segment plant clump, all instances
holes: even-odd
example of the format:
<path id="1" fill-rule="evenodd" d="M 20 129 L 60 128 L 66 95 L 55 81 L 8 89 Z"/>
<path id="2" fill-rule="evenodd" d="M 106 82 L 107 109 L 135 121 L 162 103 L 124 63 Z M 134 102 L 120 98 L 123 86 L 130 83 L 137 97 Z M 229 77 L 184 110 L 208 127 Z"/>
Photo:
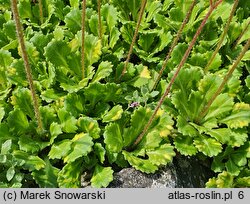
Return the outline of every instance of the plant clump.
<path id="1" fill-rule="evenodd" d="M 0 187 L 51 187 L 72 188 L 81 186 L 81 176 L 86 174 L 90 176 L 88 181 L 92 187 L 107 187 L 112 180 L 114 172 L 130 166 L 145 173 L 154 173 L 163 166 L 169 165 L 177 154 L 192 156 L 208 163 L 216 176 L 207 180 L 206 187 L 249 187 L 250 170 L 249 166 L 250 96 L 249 8 L 247 1 L 205 0 L 100 0 L 96 1 L 74 0 L 67 1 L 59 0 L 38 1 L 22 0 L 4 1 L 0 6 L 0 166 Z"/>

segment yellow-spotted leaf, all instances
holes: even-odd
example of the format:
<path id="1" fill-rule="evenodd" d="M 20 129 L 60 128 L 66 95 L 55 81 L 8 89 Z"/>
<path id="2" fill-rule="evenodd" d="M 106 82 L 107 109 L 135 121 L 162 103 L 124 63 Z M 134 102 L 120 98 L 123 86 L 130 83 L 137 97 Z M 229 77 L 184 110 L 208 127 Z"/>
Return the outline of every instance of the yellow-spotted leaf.
<path id="1" fill-rule="evenodd" d="M 150 150 L 146 152 L 149 158 L 148 160 L 153 164 L 157 165 L 157 166 L 161 165 L 165 165 L 172 161 L 173 157 L 175 156 L 174 147 L 169 144 L 166 144 L 162 145 L 158 148 L 154 150 Z"/>
<path id="2" fill-rule="evenodd" d="M 118 106 L 115 106 L 107 113 L 103 116 L 103 122 L 110 122 L 118 120 L 122 117 L 123 110 L 121 105 L 116 105 Z"/>
<path id="3" fill-rule="evenodd" d="M 214 138 L 210 138 L 204 135 L 200 135 L 194 139 L 194 143 L 196 148 L 205 155 L 211 157 L 218 155 L 222 150 L 222 146 L 220 142 L 219 142 L 215 139 Z"/>
<path id="4" fill-rule="evenodd" d="M 245 103 L 236 103 L 233 108 L 232 113 L 228 116 L 219 121 L 229 126 L 227 127 L 234 128 L 242 128 L 248 126 L 250 122 L 250 105 Z"/>
<path id="5" fill-rule="evenodd" d="M 92 137 L 89 136 L 89 134 L 81 133 L 80 134 L 76 134 L 74 138 L 72 140 L 72 149 L 70 153 L 64 158 L 64 162 L 67 163 L 73 162 L 74 161 L 78 158 L 85 156 L 90 152 L 92 151 L 93 142 L 92 141 Z"/>
<path id="6" fill-rule="evenodd" d="M 91 186 L 95 188 L 107 187 L 109 184 L 113 179 L 113 171 L 111 167 L 103 167 L 99 165 L 96 165 L 95 168 L 94 173 L 91 179 Z"/>
<path id="7" fill-rule="evenodd" d="M 122 152 L 125 158 L 129 163 L 132 166 L 137 170 L 147 173 L 154 173 L 157 169 L 158 171 L 158 169 L 157 165 L 156 165 L 152 163 L 147 159 L 145 159 L 139 158 L 133 155 L 134 154 L 126 151 L 124 151 Z"/>

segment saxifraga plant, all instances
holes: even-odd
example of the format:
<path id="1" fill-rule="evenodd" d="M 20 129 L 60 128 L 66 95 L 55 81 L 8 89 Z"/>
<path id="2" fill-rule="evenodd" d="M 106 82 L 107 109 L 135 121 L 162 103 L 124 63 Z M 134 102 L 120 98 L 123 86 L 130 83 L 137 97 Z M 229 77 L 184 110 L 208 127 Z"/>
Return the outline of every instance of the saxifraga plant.
<path id="1" fill-rule="evenodd" d="M 158 111 L 162 105 L 165 99 L 169 93 L 171 88 L 175 81 L 181 69 L 185 63 L 191 51 L 203 29 L 208 19 L 216 8 L 223 2 L 223 0 L 219 0 L 214 3 L 211 0 L 210 2 L 210 6 L 209 10 L 203 20 L 196 32 L 185 53 L 174 75 L 171 79 L 164 93 L 160 99 L 154 111 L 149 120 L 145 126 L 143 130 L 132 145 L 127 149 L 134 149 L 141 141 L 150 127 Z"/>
<path id="2" fill-rule="evenodd" d="M 25 70 L 26 74 L 26 77 L 28 81 L 32 97 L 34 108 L 35 116 L 37 120 L 39 130 L 41 131 L 43 127 L 42 126 L 42 122 L 40 113 L 39 109 L 38 100 L 36 94 L 32 76 L 31 68 L 30 66 L 28 57 L 25 44 L 23 30 L 20 20 L 20 18 L 17 6 L 17 0 L 12 0 L 11 3 L 11 4 L 13 15 L 15 22 L 17 35 L 21 50 L 22 56 L 24 63 Z"/>

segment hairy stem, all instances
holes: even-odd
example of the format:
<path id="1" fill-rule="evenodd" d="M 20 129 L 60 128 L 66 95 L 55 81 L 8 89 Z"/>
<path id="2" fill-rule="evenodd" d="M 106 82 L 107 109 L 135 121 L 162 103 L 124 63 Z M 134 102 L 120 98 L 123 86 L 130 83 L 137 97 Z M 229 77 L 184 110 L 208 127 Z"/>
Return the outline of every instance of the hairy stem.
<path id="1" fill-rule="evenodd" d="M 81 53 L 81 59 L 82 75 L 82 79 L 86 78 L 85 77 L 85 24 L 86 8 L 86 0 L 82 0 L 82 26 L 81 31 L 82 29 L 82 34 L 81 39 L 82 37 Z"/>
<path id="2" fill-rule="evenodd" d="M 239 2 L 239 0 L 235 0 L 233 7 L 230 14 L 229 18 L 221 36 L 216 48 L 211 57 L 204 70 L 205 74 L 209 69 L 209 68 L 213 61 L 216 55 L 219 51 L 225 38 L 227 33 L 229 29 L 229 27 L 235 12 Z"/>
<path id="3" fill-rule="evenodd" d="M 248 50 L 250 45 L 250 40 L 249 38 L 246 44 L 236 60 L 225 77 L 224 78 L 219 88 L 218 89 L 208 102 L 204 107 L 200 113 L 197 121 L 199 124 L 202 119 L 207 113 L 210 107 L 219 94 L 220 94 L 228 81 L 232 75 L 234 71 L 237 67 L 243 57 Z"/>
<path id="4" fill-rule="evenodd" d="M 38 1 L 39 5 L 39 13 L 40 19 L 40 23 L 43 24 L 43 9 L 42 0 L 40 0 Z"/>
<path id="5" fill-rule="evenodd" d="M 100 41 L 101 39 L 102 41 L 102 29 L 101 14 L 101 0 L 98 0 L 98 28 L 99 32 L 98 33 Z"/>
<path id="6" fill-rule="evenodd" d="M 164 101 L 164 100 L 169 93 L 171 88 L 177 77 L 180 71 L 187 59 L 196 41 L 207 21 L 209 17 L 212 13 L 214 10 L 219 4 L 218 2 L 222 3 L 221 2 L 224 0 L 219 0 L 216 4 L 217 6 L 211 6 L 209 10 L 198 29 L 197 30 L 182 59 L 174 75 L 171 79 L 163 95 L 159 101 L 152 115 L 141 133 L 137 138 L 133 144 L 132 143 L 131 149 L 134 149 L 140 142 L 148 130 L 152 123 L 157 113 Z"/>
<path id="7" fill-rule="evenodd" d="M 39 109 L 38 100 L 36 95 L 32 77 L 32 75 L 27 53 L 24 38 L 23 29 L 21 24 L 17 6 L 17 0 L 12 0 L 11 3 L 11 4 L 13 15 L 15 22 L 17 35 L 21 49 L 22 57 L 23 58 L 26 75 L 27 81 L 28 79 L 29 87 L 31 92 L 34 108 L 35 116 L 37 120 L 38 126 L 39 129 L 42 130 L 42 122 Z"/>
<path id="8" fill-rule="evenodd" d="M 213 0 L 209 0 L 211 8 L 213 5 Z"/>
<path id="9" fill-rule="evenodd" d="M 144 11 L 146 6 L 147 0 L 143 0 L 141 6 L 139 14 L 139 17 L 137 23 L 136 29 L 134 33 L 134 34 L 130 47 L 127 58 L 125 62 L 125 63 L 124 67 L 120 76 L 120 80 L 126 72 L 128 64 L 130 60 L 131 55 L 133 50 L 134 45 L 136 41 L 138 33 L 142 18 Z"/>
<path id="10" fill-rule="evenodd" d="M 182 24 L 179 30 L 178 31 L 176 36 L 173 42 L 172 43 L 168 53 L 164 61 L 161 69 L 158 76 L 156 81 L 155 82 L 153 86 L 153 90 L 155 89 L 157 85 L 160 80 L 163 73 L 167 65 L 167 63 L 170 58 L 175 46 L 176 46 L 178 42 L 182 32 L 190 17 L 194 7 L 196 3 L 196 0 L 193 0 L 192 4 L 191 5 L 187 14 L 186 15 L 185 19 L 184 19 Z"/>
<path id="11" fill-rule="evenodd" d="M 250 23 L 250 20 L 244 29 L 241 33 L 234 45 L 233 48 L 234 49 L 239 43 L 244 34 L 246 33 L 249 27 Z"/>

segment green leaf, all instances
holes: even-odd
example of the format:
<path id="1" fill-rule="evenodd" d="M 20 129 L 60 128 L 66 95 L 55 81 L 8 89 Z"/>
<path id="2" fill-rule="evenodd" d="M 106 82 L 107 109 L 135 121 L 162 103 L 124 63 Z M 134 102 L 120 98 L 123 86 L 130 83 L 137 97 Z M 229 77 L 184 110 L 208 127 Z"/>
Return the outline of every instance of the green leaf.
<path id="1" fill-rule="evenodd" d="M 154 173 L 157 169 L 158 171 L 158 167 L 155 164 L 151 163 L 151 161 L 139 158 L 133 155 L 133 153 L 128 152 L 124 151 L 122 152 L 125 158 L 129 163 L 132 166 L 136 169 L 143 172 L 148 173 Z"/>
<path id="2" fill-rule="evenodd" d="M 94 173 L 91 179 L 91 186 L 95 188 L 107 187 L 109 184 L 113 179 L 113 171 L 111 167 L 103 167 L 99 165 L 96 165 L 95 168 Z"/>
<path id="3" fill-rule="evenodd" d="M 178 115 L 177 118 L 177 123 L 178 131 L 184 135 L 187 135 L 193 137 L 197 136 L 198 134 L 197 130 L 191 125 L 190 124 L 187 119 L 186 121 L 185 118 L 180 115 Z"/>
<path id="4" fill-rule="evenodd" d="M 31 155 L 23 151 L 17 150 L 16 149 L 13 153 L 13 156 L 23 164 L 23 168 L 28 169 L 30 171 L 39 170 L 45 167 L 46 163 L 39 157 L 37 156 Z"/>
<path id="5" fill-rule="evenodd" d="M 59 67 L 61 66 L 68 67 L 67 57 L 70 53 L 70 49 L 68 45 L 64 41 L 60 41 L 52 40 L 45 48 L 45 52 L 44 54 L 48 61 L 49 61 L 55 65 L 55 66 Z"/>
<path id="6" fill-rule="evenodd" d="M 53 108 L 49 106 L 41 106 L 39 110 L 40 110 L 41 118 L 42 118 L 43 126 L 45 129 L 49 129 L 50 125 L 56 120 L 56 114 L 54 108 Z"/>
<path id="7" fill-rule="evenodd" d="M 84 101 L 83 97 L 78 94 L 74 93 L 71 93 L 67 95 L 65 99 L 65 107 L 68 112 L 71 112 L 72 115 L 76 117 L 80 116 L 78 115 L 82 113 L 83 113 L 84 109 L 84 105 L 83 102 L 84 104 L 83 100 Z"/>
<path id="8" fill-rule="evenodd" d="M 172 161 L 173 157 L 175 156 L 174 147 L 169 144 L 164 144 L 154 150 L 147 150 L 146 152 L 147 156 L 148 154 L 149 160 L 152 164 L 158 165 L 157 166 L 161 165 L 165 165 Z"/>
<path id="9" fill-rule="evenodd" d="M 111 101 L 115 102 L 119 100 L 117 99 L 120 99 L 123 91 L 122 90 L 121 86 L 113 83 L 102 84 L 98 82 L 94 82 L 96 83 L 91 83 L 85 90 L 84 94 L 87 102 L 88 100 L 93 107 L 98 101 L 107 102 Z"/>
<path id="10" fill-rule="evenodd" d="M 188 46 L 186 43 L 180 43 L 176 45 L 174 49 L 171 56 L 172 56 L 170 60 L 172 62 L 176 65 L 178 65 L 180 62 Z"/>
<path id="11" fill-rule="evenodd" d="M 184 17 L 183 13 L 181 9 L 182 8 L 177 8 L 179 7 L 170 9 L 169 14 L 169 18 L 170 16 L 171 20 L 179 22 L 182 22 Z"/>
<path id="12" fill-rule="evenodd" d="M 13 57 L 12 57 L 10 52 L 9 51 L 0 49 L 0 67 L 2 67 L 6 69 L 10 66 L 13 61 Z"/>
<path id="13" fill-rule="evenodd" d="M 77 124 L 77 120 L 72 116 L 71 116 L 69 112 L 68 112 L 64 109 L 60 109 L 58 112 L 58 116 L 61 122 L 61 126 L 63 131 L 67 133 L 75 133 L 77 129 L 76 122 Z"/>
<path id="14" fill-rule="evenodd" d="M 100 134 L 101 130 L 100 129 L 97 121 L 92 118 L 88 117 L 82 117 L 78 119 L 77 125 L 79 126 L 79 130 L 83 132 L 88 133 L 93 139 L 97 139 L 100 138 Z"/>
<path id="15" fill-rule="evenodd" d="M 32 175 L 36 182 L 39 186 L 41 188 L 56 188 L 58 187 L 57 180 L 58 175 L 59 171 L 60 170 L 51 165 L 49 159 L 47 159 L 45 160 L 46 164 L 45 168 L 38 171 L 34 171 L 33 170 Z"/>
<path id="16" fill-rule="evenodd" d="M 222 78 L 215 74 L 207 74 L 199 83 L 199 87 L 198 87 L 200 92 L 205 95 L 204 97 L 206 100 L 207 101 L 211 99 L 211 98 L 215 93 L 218 89 L 222 81 Z"/>
<path id="17" fill-rule="evenodd" d="M 174 85 L 173 83 L 172 89 L 173 91 L 177 90 L 178 92 L 179 88 L 186 96 L 186 97 L 190 94 L 191 90 L 193 90 L 197 89 L 197 84 L 200 80 L 202 77 L 202 72 L 201 68 L 195 66 L 187 67 L 184 66 L 179 73 L 176 79 Z M 169 73 L 168 80 L 169 82 L 174 75 L 175 71 L 175 70 Z"/>
<path id="18" fill-rule="evenodd" d="M 148 3 L 147 1 L 146 8 L 147 9 L 145 9 L 147 13 L 146 19 L 145 20 L 146 22 L 150 22 L 154 17 L 155 15 L 161 11 L 162 5 L 160 1 L 149 1 Z"/>
<path id="19" fill-rule="evenodd" d="M 106 148 L 110 151 L 115 153 L 119 153 L 122 150 L 123 146 L 123 140 L 121 131 L 119 125 L 115 123 L 111 123 L 105 127 L 104 137 L 104 141 L 106 145 Z"/>
<path id="20" fill-rule="evenodd" d="M 98 61 L 102 52 L 101 51 L 101 41 L 96 37 L 91 34 L 92 35 L 85 35 L 85 53 L 86 67 L 87 67 Z"/>
<path id="21" fill-rule="evenodd" d="M 245 103 L 236 103 L 233 108 L 232 113 L 228 116 L 219 121 L 224 124 L 228 125 L 229 128 L 242 128 L 248 126 L 250 122 L 250 105 Z"/>
<path id="22" fill-rule="evenodd" d="M 33 18 L 32 10 L 31 9 L 31 5 L 30 1 L 24 0 L 22 1 L 20 1 L 19 5 L 18 3 L 18 8 L 20 15 L 21 18 L 24 19 L 26 18 L 31 19 Z"/>
<path id="23" fill-rule="evenodd" d="M 12 165 L 7 171 L 6 173 L 6 177 L 8 181 L 11 181 L 13 178 L 15 174 L 15 169 Z"/>
<path id="24" fill-rule="evenodd" d="M 209 179 L 210 180 L 206 183 L 206 187 L 209 188 L 231 188 L 233 187 L 233 183 L 234 177 L 229 173 L 225 171 L 223 171 L 223 172 L 219 174 L 217 178 L 213 178 Z"/>
<path id="25" fill-rule="evenodd" d="M 8 140 L 7 140 L 2 144 L 1 149 L 1 153 L 2 155 L 7 154 L 8 154 L 11 149 L 12 145 L 12 140 L 10 139 Z"/>
<path id="26" fill-rule="evenodd" d="M 79 6 L 79 0 L 70 0 L 70 3 L 71 7 L 76 8 L 80 7 Z"/>
<path id="27" fill-rule="evenodd" d="M 239 188 L 244 187 L 250 187 L 250 176 L 245 176 L 247 177 L 238 178 L 236 181 L 236 187 L 241 187 Z"/>
<path id="28" fill-rule="evenodd" d="M 7 121 L 8 119 L 8 122 L 11 128 L 9 129 L 14 132 L 19 133 L 25 132 L 28 128 L 29 127 L 29 123 L 27 118 L 26 116 L 21 110 L 17 109 L 15 110 L 10 112 Z"/>
<path id="29" fill-rule="evenodd" d="M 65 17 L 65 20 L 64 20 L 67 27 L 68 28 L 74 33 L 75 33 L 80 30 L 81 30 L 81 19 L 82 21 L 81 15 L 81 11 L 78 9 L 75 8 L 69 12 Z"/>
<path id="30" fill-rule="evenodd" d="M 58 143 L 52 145 L 51 149 L 48 155 L 50 159 L 61 159 L 61 158 L 66 156 L 70 151 L 71 149 L 72 141 L 71 141 L 67 139 L 65 140 L 63 140 Z"/>
<path id="31" fill-rule="evenodd" d="M 201 93 L 197 91 L 192 91 L 189 97 L 188 103 L 189 105 L 189 117 L 191 121 L 194 121 L 195 119 L 199 114 L 201 110 L 203 102 L 204 102 L 203 97 Z"/>
<path id="32" fill-rule="evenodd" d="M 219 141 L 224 144 L 227 144 L 233 147 L 238 147 L 244 144 L 245 141 L 247 140 L 248 136 L 246 133 L 238 132 L 233 131 L 227 128 L 221 128 L 217 129 L 213 129 L 206 132 L 211 135 L 211 136 L 215 138 Z"/>
<path id="33" fill-rule="evenodd" d="M 147 66 L 139 65 L 137 66 L 136 67 L 136 68 L 138 72 L 138 76 L 137 76 L 133 79 L 132 79 L 130 83 L 135 87 L 141 87 L 149 83 L 149 79 L 151 79 L 151 74 Z"/>
<path id="34" fill-rule="evenodd" d="M 124 140 L 124 146 L 128 146 L 133 142 L 134 142 L 143 129 L 145 125 L 149 119 L 151 114 L 152 114 L 152 110 L 148 108 L 140 107 L 139 109 L 135 110 L 132 116 L 131 117 L 131 127 L 128 128 L 124 130 L 123 138 Z"/>
<path id="35" fill-rule="evenodd" d="M 142 146 L 142 148 L 149 150 L 154 149 L 160 146 L 160 144 L 162 140 L 162 138 L 157 130 L 156 130 L 154 131 L 153 131 L 149 133 L 145 136 L 145 143 L 142 142 L 144 141 L 140 142 L 144 144 L 140 145 Z"/>
<path id="36" fill-rule="evenodd" d="M 13 92 L 13 96 L 11 98 L 12 102 L 11 100 L 12 105 L 13 105 L 17 108 L 18 108 L 25 113 L 31 118 L 34 118 L 35 115 L 34 112 L 33 104 L 31 95 L 30 91 L 26 88 L 18 88 Z"/>
<path id="37" fill-rule="evenodd" d="M 107 77 L 111 74 L 113 65 L 110 62 L 106 61 L 102 61 L 99 65 L 97 71 L 92 80 L 92 82 L 96 82 Z"/>
<path id="38" fill-rule="evenodd" d="M 23 61 L 22 59 L 16 60 L 18 59 L 15 59 L 8 69 L 5 71 L 7 71 L 6 73 L 8 80 L 9 80 L 14 84 L 25 86 L 29 85 L 28 84 L 26 77 L 26 75 Z"/>
<path id="39" fill-rule="evenodd" d="M 230 159 L 226 162 L 225 166 L 227 170 L 231 175 L 235 175 L 235 176 L 239 175 L 240 171 L 240 168 Z"/>
<path id="40" fill-rule="evenodd" d="M 123 111 L 122 106 L 118 105 L 115 106 L 107 113 L 103 116 L 103 122 L 112 122 L 118 120 L 122 117 Z"/>
<path id="41" fill-rule="evenodd" d="M 94 151 L 100 162 L 103 164 L 105 160 L 105 157 L 106 151 L 104 147 L 103 148 L 101 143 L 95 143 L 94 146 Z"/>
<path id="42" fill-rule="evenodd" d="M 220 94 L 214 101 L 210 107 L 208 112 L 204 119 L 204 121 L 206 121 L 210 120 L 214 118 L 221 118 L 233 108 L 233 98 L 231 97 L 226 93 L 224 94 Z"/>
<path id="43" fill-rule="evenodd" d="M 106 4 L 102 6 L 101 11 L 102 18 L 105 20 L 103 23 L 107 22 L 107 32 L 104 32 L 108 34 L 109 38 L 109 45 L 112 49 L 113 48 L 119 39 L 120 33 L 118 27 L 117 29 L 118 17 L 118 13 L 116 8 L 111 4 Z M 96 23 L 94 25 L 96 28 Z"/>
<path id="44" fill-rule="evenodd" d="M 65 157 L 64 158 L 64 162 L 67 163 L 74 162 L 77 158 L 85 156 L 90 152 L 92 151 L 93 142 L 92 141 L 92 137 L 89 136 L 89 134 L 79 133 L 81 134 L 76 134 L 74 138 L 72 140 L 72 151 Z"/>
<path id="45" fill-rule="evenodd" d="M 32 153 L 39 152 L 39 150 L 41 150 L 45 148 L 45 147 L 49 145 L 49 142 L 41 141 L 41 139 L 40 138 L 32 137 L 28 135 L 21 135 L 19 139 L 18 143 L 20 150 L 22 150 L 26 152 L 28 152 L 32 154 Z"/>
<path id="46" fill-rule="evenodd" d="M 195 138 L 194 141 L 195 147 L 201 152 L 207 156 L 212 157 L 217 155 L 222 151 L 222 147 L 221 143 L 220 143 L 216 140 L 212 138 L 207 137 L 203 135 L 200 136 Z"/>
<path id="47" fill-rule="evenodd" d="M 50 129 L 50 133 L 52 138 L 56 138 L 58 135 L 62 134 L 61 125 L 60 125 L 57 123 L 53 122 L 52 124 L 51 122 Z"/>
<path id="48" fill-rule="evenodd" d="M 141 34 L 139 38 L 138 43 L 143 50 L 147 52 L 151 52 L 152 50 L 153 44 L 155 40 L 155 39 L 158 35 L 158 33 L 156 32 L 150 31 L 152 32 L 145 32 Z"/>
<path id="49" fill-rule="evenodd" d="M 177 150 L 183 155 L 187 156 L 191 156 L 196 155 L 197 151 L 197 149 L 194 145 L 193 143 L 193 139 L 190 137 L 181 135 L 177 135 L 174 139 L 174 144 Z"/>
<path id="50" fill-rule="evenodd" d="M 111 31 L 113 27 L 116 27 L 118 19 L 118 13 L 116 8 L 111 4 L 112 5 L 106 4 L 102 6 L 101 11 L 102 16 L 105 20 L 107 23 L 109 31 Z"/>
<path id="51" fill-rule="evenodd" d="M 79 188 L 80 186 L 80 180 L 82 164 L 82 161 L 78 159 L 78 160 L 69 163 L 65 165 L 62 169 L 58 174 L 58 176 L 57 180 L 59 188 Z"/>

